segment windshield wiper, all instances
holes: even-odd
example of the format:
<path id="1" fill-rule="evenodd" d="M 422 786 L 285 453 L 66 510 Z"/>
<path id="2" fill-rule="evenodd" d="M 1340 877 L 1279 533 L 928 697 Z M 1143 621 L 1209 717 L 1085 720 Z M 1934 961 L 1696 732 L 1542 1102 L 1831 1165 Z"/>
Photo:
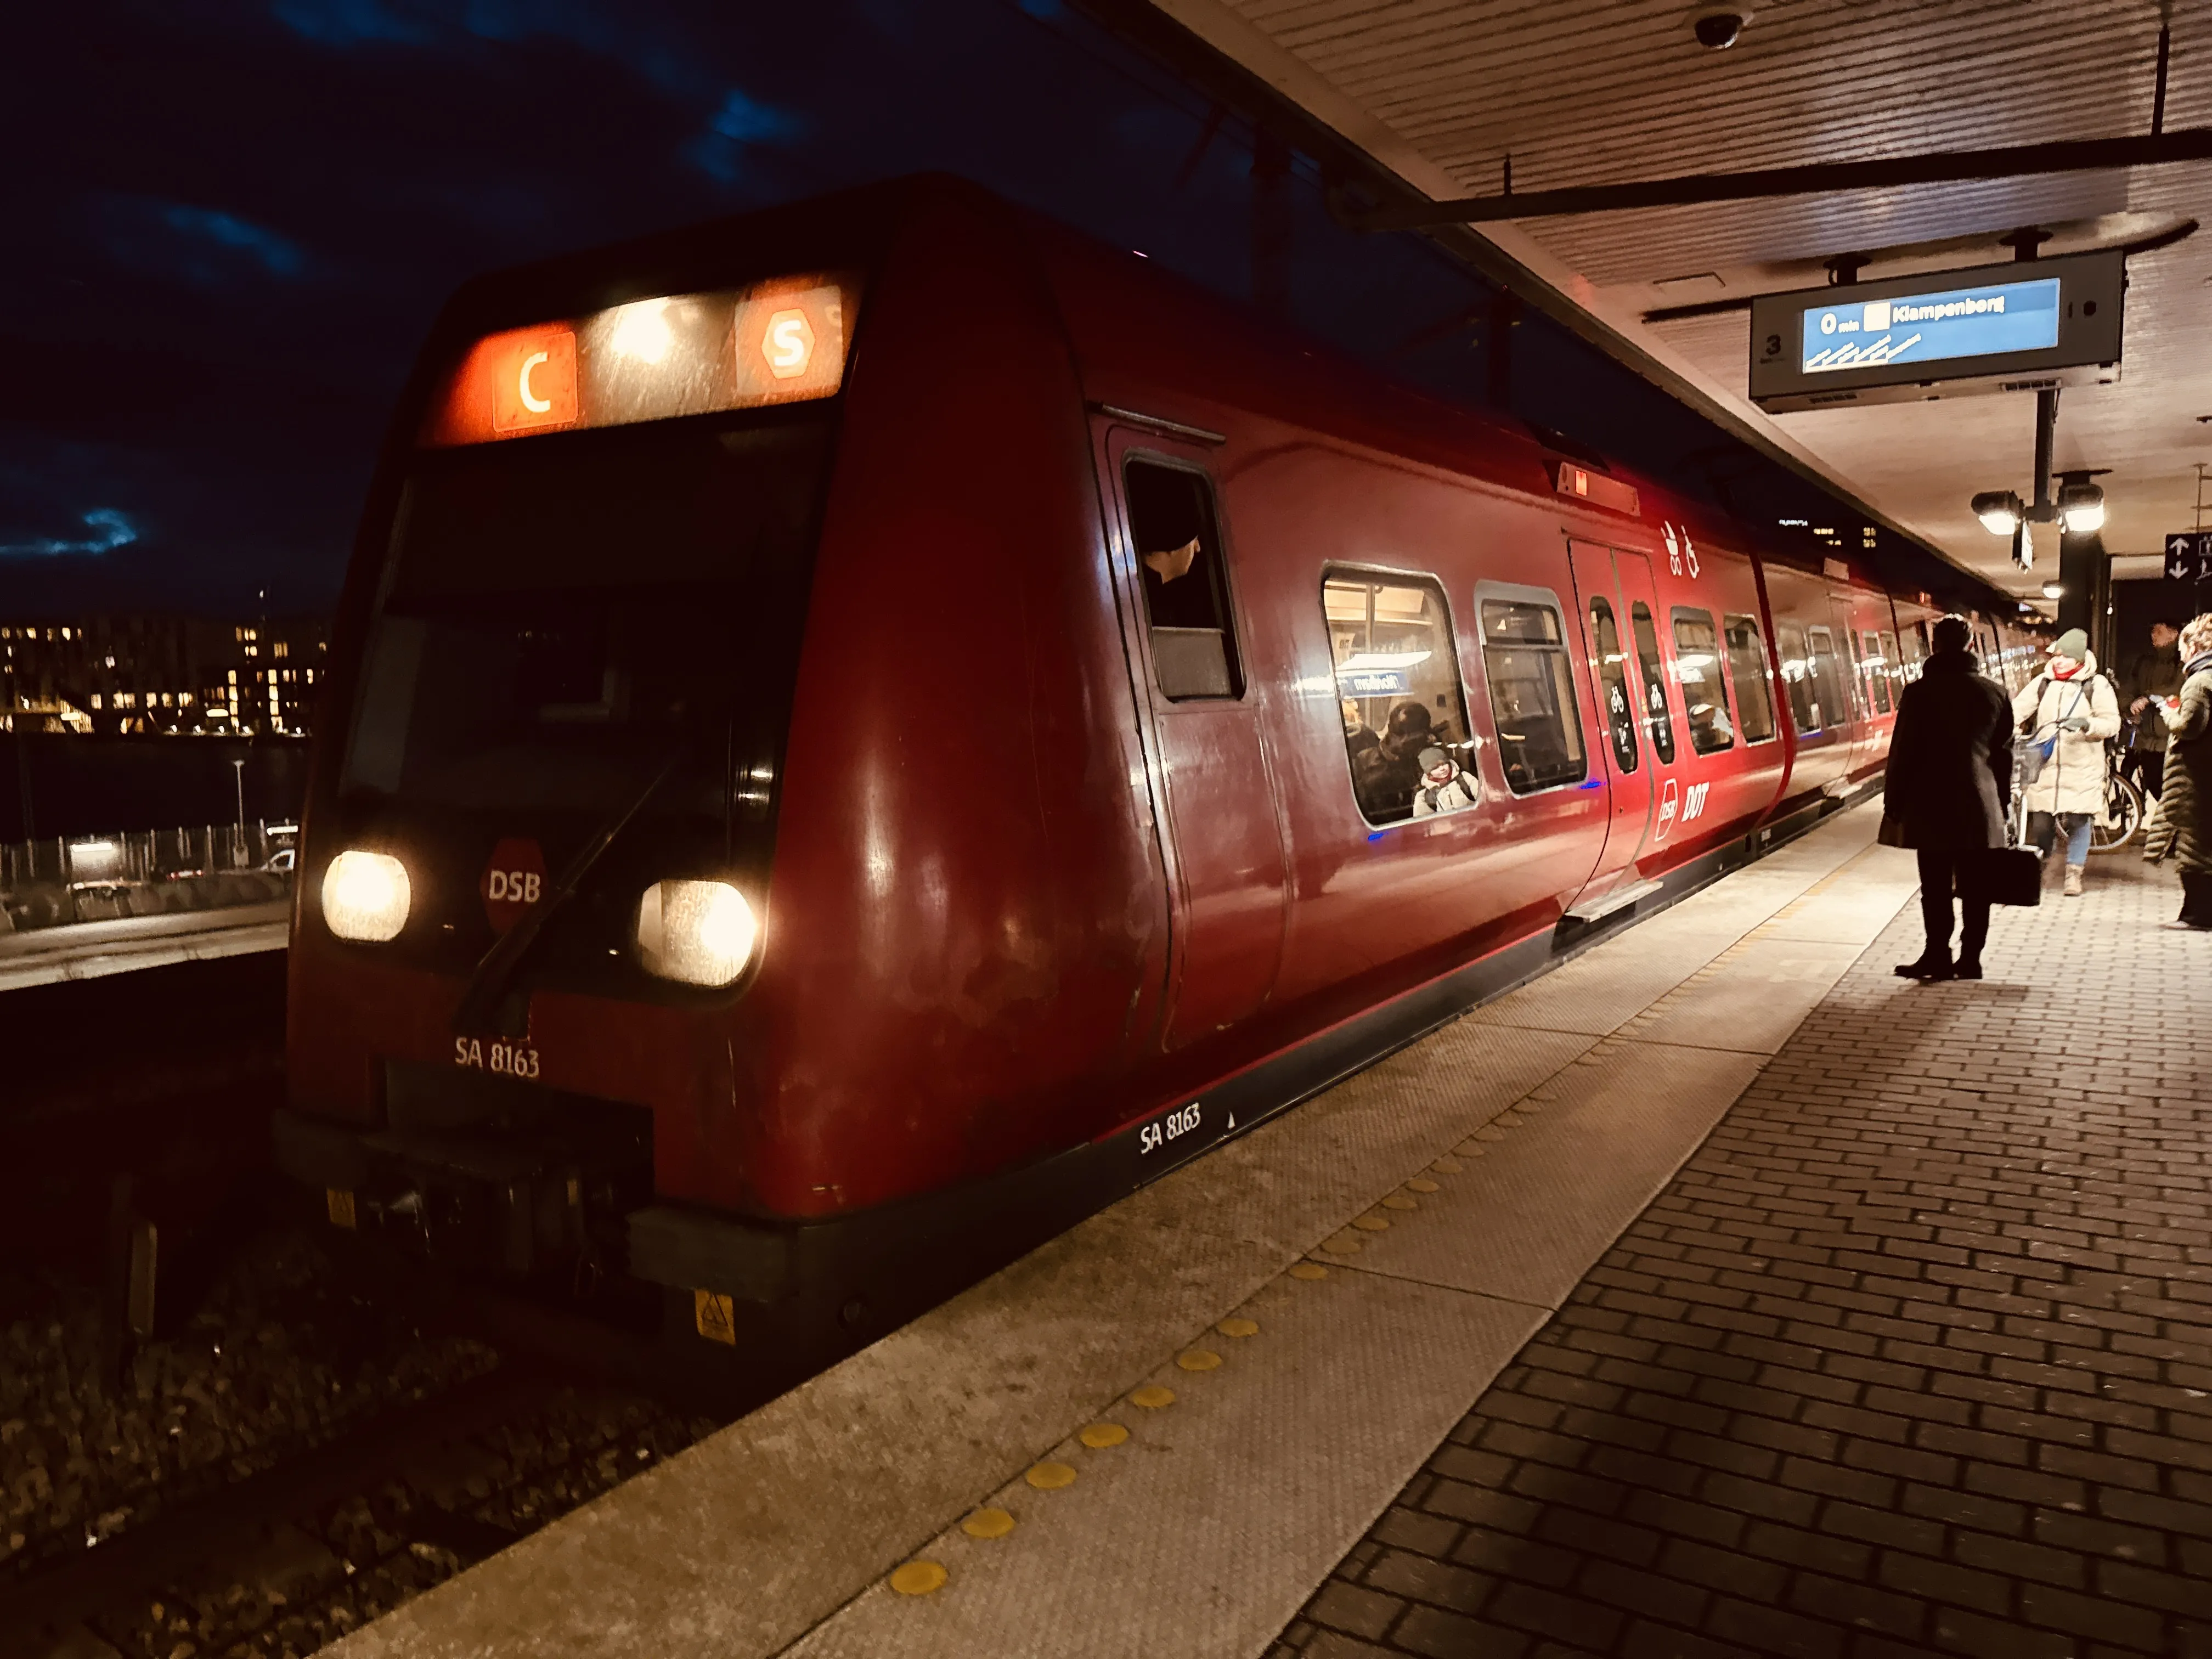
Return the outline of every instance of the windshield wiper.
<path id="1" fill-rule="evenodd" d="M 617 838 L 689 757 L 689 744 L 679 744 L 656 769 L 648 782 L 586 842 L 530 910 L 492 945 L 477 963 L 453 1015 L 453 1029 L 463 1033 L 489 1030 L 518 968 L 534 946 L 552 916 L 574 896 L 579 886 Z M 526 1031 L 501 1030 L 500 1035 L 521 1036 Z"/>

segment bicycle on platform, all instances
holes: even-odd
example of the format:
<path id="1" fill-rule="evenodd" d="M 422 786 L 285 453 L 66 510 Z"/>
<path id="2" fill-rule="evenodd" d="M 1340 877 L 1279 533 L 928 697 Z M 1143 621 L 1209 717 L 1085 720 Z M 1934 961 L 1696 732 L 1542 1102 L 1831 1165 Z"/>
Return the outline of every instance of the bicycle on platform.
<path id="1" fill-rule="evenodd" d="M 2105 812 L 2092 826 L 2091 853 L 2097 854 L 2118 852 L 2139 840 L 2148 816 L 2150 799 L 2139 781 L 2121 769 L 2122 751 L 2108 744 L 2105 758 Z"/>
<path id="2" fill-rule="evenodd" d="M 2104 811 L 2092 822 L 2090 851 L 2094 854 L 2117 853 L 2139 839 L 2148 815 L 2149 797 L 2138 781 L 2121 770 L 2122 752 L 2108 743 L 2104 750 Z M 2058 725 L 2054 722 L 2015 742 L 2011 820 L 2008 827 L 2011 846 L 2028 845 L 2027 799 L 2029 750 L 2057 735 Z"/>

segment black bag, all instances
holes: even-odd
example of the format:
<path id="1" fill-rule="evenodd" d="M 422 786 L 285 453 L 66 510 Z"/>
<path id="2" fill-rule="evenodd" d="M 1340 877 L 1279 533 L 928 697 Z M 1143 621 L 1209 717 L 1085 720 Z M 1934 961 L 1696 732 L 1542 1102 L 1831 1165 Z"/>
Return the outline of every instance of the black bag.
<path id="1" fill-rule="evenodd" d="M 2031 908 L 2039 906 L 2043 881 L 2042 859 L 2033 849 L 2024 848 L 1981 849 L 1963 861 L 1959 884 L 1962 896 L 1968 894 L 1993 904 Z"/>

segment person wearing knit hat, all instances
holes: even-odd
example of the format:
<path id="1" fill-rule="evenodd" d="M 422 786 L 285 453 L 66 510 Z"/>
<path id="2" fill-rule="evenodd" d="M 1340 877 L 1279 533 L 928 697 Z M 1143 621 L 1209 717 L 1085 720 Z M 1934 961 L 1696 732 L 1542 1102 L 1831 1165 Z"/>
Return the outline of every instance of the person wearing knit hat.
<path id="1" fill-rule="evenodd" d="M 2117 694 L 2099 669 L 2085 630 L 2075 627 L 2063 631 L 2053 644 L 2045 667 L 2014 700 L 2013 714 L 2027 742 L 2031 770 L 2039 758 L 2041 767 L 2027 784 L 2027 838 L 2048 860 L 2062 828 L 2066 836 L 2064 891 L 2069 897 L 2082 895 L 2093 825 L 2105 816 L 2105 744 L 2119 732 L 2122 725 Z"/>

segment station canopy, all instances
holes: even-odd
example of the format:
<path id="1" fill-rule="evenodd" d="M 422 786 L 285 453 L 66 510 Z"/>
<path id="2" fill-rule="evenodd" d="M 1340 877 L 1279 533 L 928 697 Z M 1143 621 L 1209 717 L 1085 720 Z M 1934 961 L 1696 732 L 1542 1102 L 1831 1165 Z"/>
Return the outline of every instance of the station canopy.
<path id="1" fill-rule="evenodd" d="M 1569 6 L 1486 0 L 1152 0 L 1161 10 L 1434 202 L 1493 195 L 1526 192 L 2151 134 L 2157 97 L 2161 7 L 2153 0 L 2083 0 L 2032 6 L 2001 0 L 1769 0 L 1739 7 L 1616 0 Z M 2192 526 L 2198 462 L 2212 460 L 2212 238 L 2192 223 L 2212 203 L 2212 160 L 1500 219 L 1472 226 L 1511 260 L 1759 435 L 1996 586 L 2034 599 L 2058 568 L 2056 526 L 2039 526 L 2034 571 L 2021 573 L 1968 508 L 1978 491 L 2010 489 L 2032 499 L 2036 397 L 2022 391 L 1767 413 L 1748 398 L 1751 299 L 1828 283 L 1831 260 L 1855 258 L 1862 283 L 2012 260 L 2021 229 L 2042 230 L 2040 257 L 2130 246 L 2122 365 L 2060 392 L 2053 470 L 2102 469 L 2115 575 L 2152 574 L 2165 533 Z M 2172 4 L 2163 132 L 2212 125 L 2212 4 Z M 1716 13 L 1741 19 L 1732 45 L 1702 44 L 1697 25 Z"/>

